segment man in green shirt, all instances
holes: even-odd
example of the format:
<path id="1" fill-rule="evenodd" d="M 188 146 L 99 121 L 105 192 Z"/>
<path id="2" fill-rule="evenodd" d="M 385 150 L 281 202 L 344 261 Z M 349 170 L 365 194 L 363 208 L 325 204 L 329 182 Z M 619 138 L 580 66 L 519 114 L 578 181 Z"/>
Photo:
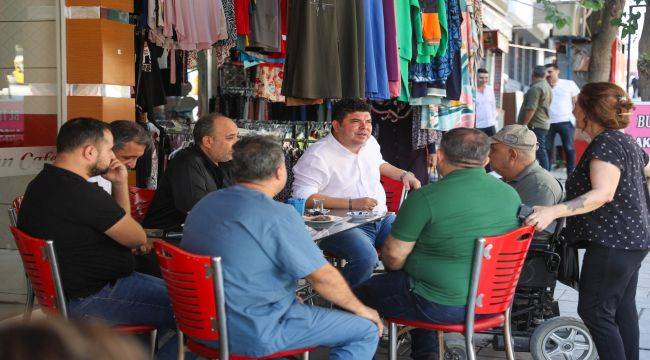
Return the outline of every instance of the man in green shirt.
<path id="1" fill-rule="evenodd" d="M 552 98 L 552 89 L 545 78 L 546 71 L 544 66 L 536 66 L 533 71 L 532 84 L 524 97 L 524 101 L 518 117 L 518 123 L 526 126 L 532 130 L 537 137 L 538 143 L 538 148 L 536 152 L 537 159 L 542 167 L 547 170 L 550 170 L 549 160 L 546 151 L 546 139 L 550 126 L 549 109 Z"/>
<path id="2" fill-rule="evenodd" d="M 464 321 L 470 278 L 472 258 L 476 239 L 483 236 L 498 235 L 511 231 L 519 226 L 517 212 L 521 202 L 519 196 L 514 189 L 503 182 L 485 173 L 484 166 L 488 163 L 489 141 L 487 135 L 476 129 L 460 128 L 444 133 L 438 155 L 438 170 L 443 178 L 410 194 L 400 210 L 391 232 L 382 249 L 382 261 L 389 272 L 375 276 L 355 289 L 357 296 L 367 305 L 376 308 L 383 317 L 393 316 L 414 320 L 442 323 L 460 323 Z M 438 345 L 435 333 L 420 329 L 411 330 L 412 342 L 412 359 L 430 359 L 438 353 Z"/>

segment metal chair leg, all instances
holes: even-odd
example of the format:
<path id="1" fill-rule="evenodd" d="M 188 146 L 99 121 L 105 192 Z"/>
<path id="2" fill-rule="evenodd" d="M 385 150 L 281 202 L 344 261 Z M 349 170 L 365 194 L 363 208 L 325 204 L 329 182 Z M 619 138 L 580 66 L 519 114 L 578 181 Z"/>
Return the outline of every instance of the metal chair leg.
<path id="1" fill-rule="evenodd" d="M 473 329 L 466 329 L 465 338 L 466 345 L 466 349 L 468 360 L 476 360 L 476 356 L 475 351 L 473 344 Z"/>
<path id="2" fill-rule="evenodd" d="M 397 325 L 394 323 L 389 323 L 389 360 L 397 360 Z"/>
<path id="3" fill-rule="evenodd" d="M 34 299 L 34 293 L 31 284 L 31 282 L 27 276 L 26 277 L 26 301 L 23 319 L 26 322 L 30 320 L 32 311 L 33 311 Z"/>
<path id="4" fill-rule="evenodd" d="M 156 344 L 157 334 L 157 330 L 153 330 L 150 334 L 150 358 L 153 360 L 155 356 L 156 350 Z"/>
<path id="5" fill-rule="evenodd" d="M 438 342 L 439 348 L 439 360 L 445 360 L 446 344 L 445 345 L 444 332 L 442 331 L 437 331 Z"/>
<path id="6" fill-rule="evenodd" d="M 178 347 L 177 360 L 184 360 L 185 353 L 184 344 L 184 337 L 183 333 L 179 330 L 177 331 L 178 335 Z"/>
<path id="7" fill-rule="evenodd" d="M 306 353 L 301 354 L 301 360 L 309 360 L 309 352 L 304 352 Z"/>
<path id="8" fill-rule="evenodd" d="M 508 360 L 515 360 L 515 355 L 513 345 L 512 333 L 511 328 L 511 308 L 508 308 L 505 313 L 504 332 L 504 339 L 506 352 L 506 356 Z"/>

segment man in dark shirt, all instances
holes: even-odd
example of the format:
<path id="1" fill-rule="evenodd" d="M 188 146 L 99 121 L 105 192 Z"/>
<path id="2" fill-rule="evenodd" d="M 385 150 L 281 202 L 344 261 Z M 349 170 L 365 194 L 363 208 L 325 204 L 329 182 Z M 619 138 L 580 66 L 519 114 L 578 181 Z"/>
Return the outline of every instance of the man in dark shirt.
<path id="1" fill-rule="evenodd" d="M 144 228 L 169 229 L 179 229 L 184 222 L 187 214 L 196 203 L 206 195 L 215 190 L 231 185 L 229 162 L 232 158 L 232 145 L 237 141 L 238 135 L 237 125 L 230 119 L 217 113 L 204 116 L 196 123 L 193 131 L 194 145 L 181 151 L 172 159 L 161 180 L 150 208 L 143 222 Z"/>
<path id="2" fill-rule="evenodd" d="M 113 138 L 108 124 L 90 118 L 78 118 L 65 123 L 60 129 L 57 139 L 57 157 L 54 164 L 46 166 L 27 187 L 18 217 L 18 227 L 30 235 L 40 238 L 53 240 L 60 268 L 64 293 L 71 316 L 100 318 L 112 323 L 133 324 L 152 324 L 163 330 L 173 330 L 175 326 L 170 302 L 165 285 L 162 280 L 134 272 L 134 262 L 131 249 L 147 245 L 146 236 L 142 228 L 130 215 L 126 167 L 113 154 Z M 88 182 L 88 177 L 101 175 L 112 183 L 112 196 L 96 185 Z M 174 358 L 175 341 L 169 341 L 160 351 L 161 358 Z"/>
<path id="3" fill-rule="evenodd" d="M 549 110 L 552 98 L 552 89 L 545 78 L 546 71 L 544 66 L 536 66 L 533 72 L 531 88 L 525 93 L 524 102 L 521 108 L 518 118 L 518 123 L 526 126 L 532 130 L 537 137 L 538 148 L 536 152 L 536 157 L 542 167 L 547 170 L 550 170 L 548 156 L 546 152 L 546 139 L 550 126 Z"/>

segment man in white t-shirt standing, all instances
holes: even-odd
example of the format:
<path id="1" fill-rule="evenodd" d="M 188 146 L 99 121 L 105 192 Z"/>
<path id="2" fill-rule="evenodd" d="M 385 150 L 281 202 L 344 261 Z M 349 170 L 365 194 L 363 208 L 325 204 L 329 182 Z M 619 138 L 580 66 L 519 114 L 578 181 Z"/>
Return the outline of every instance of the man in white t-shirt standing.
<path id="1" fill-rule="evenodd" d="M 386 195 L 380 181 L 382 175 L 404 183 L 407 189 L 416 189 L 420 187 L 420 183 L 412 173 L 398 168 L 383 160 L 378 142 L 372 135 L 372 122 L 369 104 L 359 99 L 345 99 L 333 104 L 332 133 L 309 147 L 294 167 L 293 197 L 307 199 L 306 206 L 313 206 L 315 200 L 321 200 L 325 208 L 334 209 L 374 211 L 386 211 Z M 379 264 L 376 248 L 380 247 L 390 232 L 394 216 L 388 216 L 379 222 L 366 224 L 325 239 L 319 244 L 321 248 L 348 261 L 342 274 L 353 288 L 371 277 L 374 268 Z"/>
<path id="2" fill-rule="evenodd" d="M 560 68 L 555 64 L 546 64 L 546 78 L 552 89 L 552 101 L 549 109 L 550 127 L 549 131 L 547 135 L 546 145 L 550 164 L 553 164 L 555 159 L 552 155 L 554 151 L 554 141 L 556 134 L 559 134 L 566 156 L 567 177 L 572 172 L 575 167 L 576 159 L 574 144 L 574 137 L 575 129 L 574 125 L 575 119 L 573 115 L 573 108 L 580 90 L 574 81 L 559 78 Z"/>
<path id="3" fill-rule="evenodd" d="M 481 67 L 477 72 L 477 87 L 475 107 L 476 109 L 476 122 L 475 127 L 489 136 L 495 135 L 496 131 L 496 119 L 497 115 L 496 102 L 493 87 L 488 85 L 489 79 L 489 74 L 487 70 Z"/>

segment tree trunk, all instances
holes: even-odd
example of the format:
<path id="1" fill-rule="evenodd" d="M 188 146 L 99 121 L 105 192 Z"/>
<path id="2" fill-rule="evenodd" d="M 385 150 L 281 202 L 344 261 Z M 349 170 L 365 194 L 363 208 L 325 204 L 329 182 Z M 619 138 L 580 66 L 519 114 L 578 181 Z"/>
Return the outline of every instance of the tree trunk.
<path id="1" fill-rule="evenodd" d="M 639 58 L 637 64 L 639 75 L 638 85 L 639 87 L 639 96 L 645 101 L 650 101 L 650 11 L 650 7 L 646 5 L 643 28 L 638 47 Z"/>
<path id="2" fill-rule="evenodd" d="M 619 27 L 611 24 L 612 20 L 620 18 L 624 9 L 625 0 L 606 0 L 603 8 L 590 16 L 588 20 L 588 24 L 592 34 L 592 49 L 588 76 L 589 82 L 605 81 L 609 80 L 612 56 L 611 51 L 611 47 L 619 32 Z"/>

